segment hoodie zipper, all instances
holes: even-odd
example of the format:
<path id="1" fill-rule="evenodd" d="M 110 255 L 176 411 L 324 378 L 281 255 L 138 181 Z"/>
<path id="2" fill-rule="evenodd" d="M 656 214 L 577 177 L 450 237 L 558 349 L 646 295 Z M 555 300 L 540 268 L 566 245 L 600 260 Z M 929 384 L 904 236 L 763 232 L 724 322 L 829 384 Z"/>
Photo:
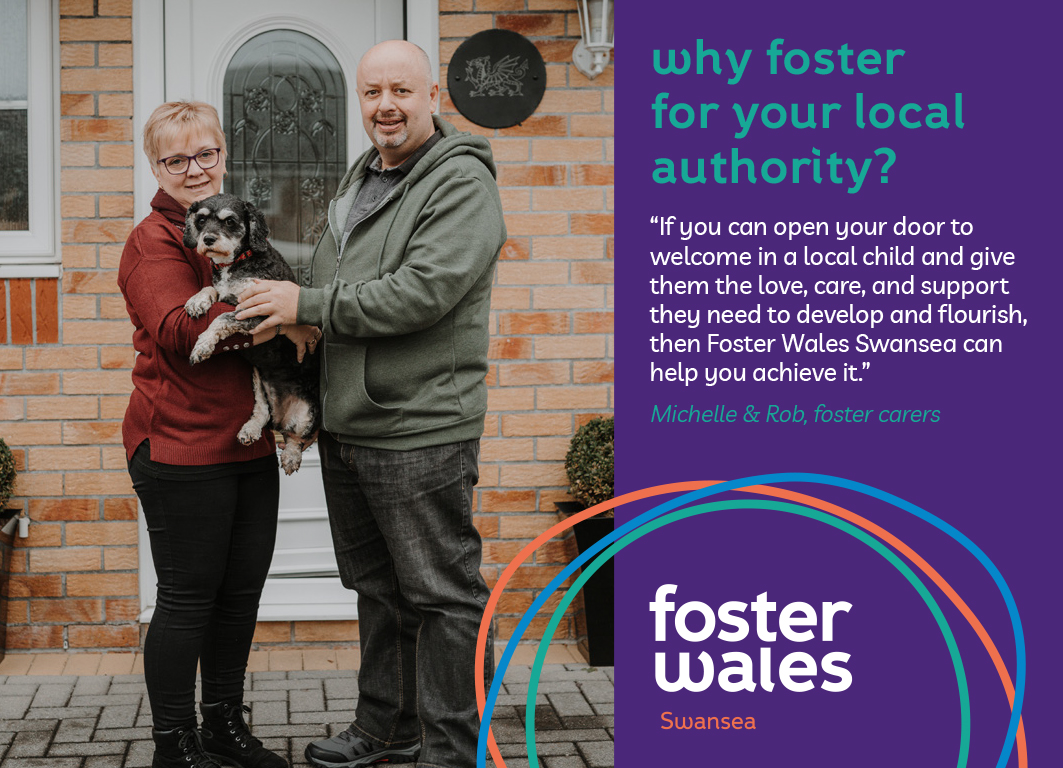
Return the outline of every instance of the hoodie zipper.
<path id="1" fill-rule="evenodd" d="M 368 213 L 348 231 L 344 235 L 338 249 L 333 282 L 338 279 L 343 251 L 350 237 L 359 226 L 380 211 L 385 205 L 401 195 L 395 194 L 400 188 L 404 195 L 410 184 L 400 184 L 380 202 L 377 207 Z M 326 409 L 328 389 L 327 343 L 322 346 L 322 359 L 321 363 L 324 373 L 324 387 L 322 393 L 322 420 Z"/>
<path id="2" fill-rule="evenodd" d="M 368 213 L 348 231 L 344 235 L 338 251 L 334 281 L 338 276 L 340 263 L 344 249 L 350 237 L 358 226 L 369 219 L 382 209 L 385 205 L 401 195 L 396 194 L 400 187 L 405 193 L 406 184 L 401 184 L 396 186 L 388 195 L 384 197 L 378 205 Z"/>

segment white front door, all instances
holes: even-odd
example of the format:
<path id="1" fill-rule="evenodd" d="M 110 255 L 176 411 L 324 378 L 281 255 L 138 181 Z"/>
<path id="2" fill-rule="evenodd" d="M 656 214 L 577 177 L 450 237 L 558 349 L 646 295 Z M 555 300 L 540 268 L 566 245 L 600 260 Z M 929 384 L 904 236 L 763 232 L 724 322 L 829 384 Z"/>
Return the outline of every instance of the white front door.
<path id="1" fill-rule="evenodd" d="M 378 41 L 406 36 L 426 49 L 434 63 L 438 46 L 437 0 L 161 0 L 144 0 L 137 4 L 135 73 L 138 79 L 134 120 L 138 131 L 153 108 L 164 101 L 190 99 L 205 101 L 218 107 L 226 133 L 229 152 L 225 190 L 254 201 L 266 215 L 274 243 L 303 278 L 311 247 L 324 226 L 324 212 L 345 169 L 369 144 L 361 125 L 355 91 L 355 67 L 362 54 Z M 282 476 L 277 544 L 260 610 L 259 620 L 348 619 L 356 617 L 353 596 L 340 586 L 328 523 L 316 446 L 305 454 L 301 470 L 290 478 Z M 155 600 L 155 576 L 143 522 L 140 543 L 142 621 L 149 620 Z M 137 166 L 137 206 L 143 216 L 155 187 L 146 161 Z"/>

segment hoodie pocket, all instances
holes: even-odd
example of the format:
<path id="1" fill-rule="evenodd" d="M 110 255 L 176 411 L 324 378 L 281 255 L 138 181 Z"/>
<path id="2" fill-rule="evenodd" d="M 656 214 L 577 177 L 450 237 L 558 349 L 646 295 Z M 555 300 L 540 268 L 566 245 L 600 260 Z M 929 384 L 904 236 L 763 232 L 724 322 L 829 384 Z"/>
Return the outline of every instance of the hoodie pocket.
<path id="1" fill-rule="evenodd" d="M 365 383 L 365 364 L 366 348 L 362 345 L 329 345 L 327 352 L 329 356 L 328 387 L 324 400 L 324 427 L 331 432 L 348 435 L 381 436 L 400 431 L 402 422 L 402 408 L 380 405 L 369 396 Z"/>

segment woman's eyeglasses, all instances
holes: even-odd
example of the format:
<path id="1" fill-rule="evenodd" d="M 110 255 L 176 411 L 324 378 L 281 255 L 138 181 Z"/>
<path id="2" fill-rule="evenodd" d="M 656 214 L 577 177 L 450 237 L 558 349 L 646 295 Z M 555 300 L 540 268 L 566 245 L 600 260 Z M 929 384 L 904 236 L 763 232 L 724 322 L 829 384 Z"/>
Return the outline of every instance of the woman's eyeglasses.
<path id="1" fill-rule="evenodd" d="M 190 156 L 176 155 L 158 160 L 171 175 L 180 175 L 186 173 L 190 166 L 190 162 L 194 160 L 201 170 L 207 170 L 217 166 L 221 155 L 221 148 L 209 148 Z"/>

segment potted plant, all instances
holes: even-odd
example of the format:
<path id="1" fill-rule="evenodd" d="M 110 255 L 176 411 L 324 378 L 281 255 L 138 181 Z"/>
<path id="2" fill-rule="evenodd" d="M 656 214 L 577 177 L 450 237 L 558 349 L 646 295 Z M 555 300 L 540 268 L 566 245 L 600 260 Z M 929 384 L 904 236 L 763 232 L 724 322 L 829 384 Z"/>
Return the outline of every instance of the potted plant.
<path id="1" fill-rule="evenodd" d="M 563 515 L 572 515 L 614 497 L 614 421 L 612 417 L 598 417 L 581 426 L 572 439 L 564 462 L 574 502 L 559 502 L 555 505 Z M 582 587 L 587 634 L 585 653 L 589 663 L 595 666 L 612 666 L 614 646 L 613 564 L 610 559 Z M 581 554 L 613 531 L 613 509 L 575 523 L 574 530 L 578 550 Z"/>
<path id="2" fill-rule="evenodd" d="M 15 509 L 7 509 L 7 504 L 14 492 L 15 481 L 17 472 L 13 455 L 3 438 L 0 438 L 0 530 L 21 510 Z M 8 589 L 8 579 L 13 533 L 0 533 L 0 660 L 4 659 L 6 644 L 6 624 Z"/>

